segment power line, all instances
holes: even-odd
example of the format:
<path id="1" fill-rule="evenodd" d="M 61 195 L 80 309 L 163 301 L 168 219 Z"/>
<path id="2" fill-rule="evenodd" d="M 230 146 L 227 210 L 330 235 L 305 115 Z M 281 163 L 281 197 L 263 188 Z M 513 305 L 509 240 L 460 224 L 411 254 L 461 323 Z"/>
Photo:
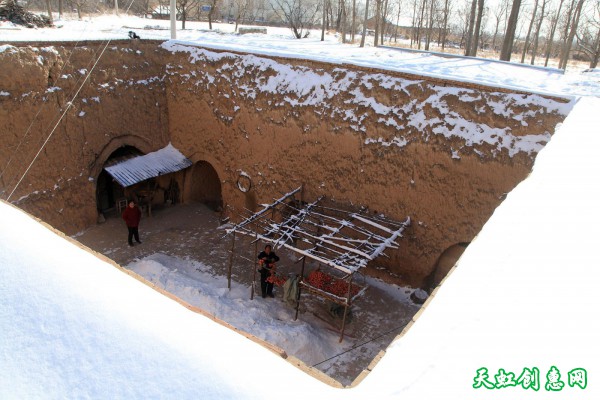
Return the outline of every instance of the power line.
<path id="1" fill-rule="evenodd" d="M 406 326 L 406 324 L 404 324 L 404 325 L 396 327 L 392 329 L 362 343 L 354 346 L 347 350 L 337 354 L 331 357 L 313 365 L 311 366 L 314 367 L 331 360 L 349 352 L 359 348 L 365 345 L 378 339 Z"/>
<path id="2" fill-rule="evenodd" d="M 75 94 L 67 104 L 67 106 L 52 130 L 49 135 L 43 143 L 31 162 L 25 171 L 22 175 L 13 189 L 5 201 L 9 201 L 12 196 L 33 165 L 56 130 L 58 126 L 66 114 L 73 104 L 73 101 L 76 99 L 83 87 L 86 83 L 102 57 L 108 46 L 111 43 L 112 39 L 108 39 L 105 45 L 97 59 L 89 72 L 81 84 Z M 128 12 L 132 5 L 134 0 L 132 0 L 127 8 L 126 13 Z"/>
<path id="3" fill-rule="evenodd" d="M 42 110 L 45 104 L 42 104 L 35 115 L 25 133 L 21 139 L 15 150 L 11 155 L 6 165 L 2 171 L 0 171 L 0 179 L 4 175 L 11 163 L 13 158 L 18 152 L 22 144 L 27 137 L 30 131 L 38 116 Z M 73 50 L 69 55 L 68 59 L 63 65 L 58 75 L 61 76 L 65 68 L 70 62 L 71 58 L 73 54 Z M 75 48 L 78 45 L 86 31 L 87 31 L 88 25 L 86 25 L 85 28 L 75 43 Z"/>

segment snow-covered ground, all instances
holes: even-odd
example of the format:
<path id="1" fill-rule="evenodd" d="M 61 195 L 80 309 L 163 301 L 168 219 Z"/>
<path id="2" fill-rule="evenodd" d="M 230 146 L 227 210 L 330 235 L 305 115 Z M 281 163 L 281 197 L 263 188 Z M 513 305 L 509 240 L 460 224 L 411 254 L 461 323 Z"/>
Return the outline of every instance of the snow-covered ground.
<path id="1" fill-rule="evenodd" d="M 268 299 L 262 300 L 259 291 L 254 301 L 249 301 L 250 286 L 233 281 L 231 290 L 228 289 L 227 277 L 220 274 L 211 266 L 193 259 L 183 259 L 165 254 L 156 253 L 125 266 L 159 287 L 165 290 L 188 303 L 201 309 L 210 315 L 279 348 L 301 360 L 307 365 L 325 364 L 319 368 L 346 384 L 351 384 L 352 378 L 343 379 L 340 377 L 353 374 L 352 363 L 359 353 L 368 353 L 373 357 L 381 348 L 378 342 L 361 345 L 374 337 L 373 333 L 359 332 L 367 335 L 367 339 L 359 340 L 353 337 L 348 337 L 340 344 L 337 330 L 316 320 L 311 313 L 301 313 L 299 319 L 294 321 L 294 309 L 282 302 L 279 294 L 275 300 Z M 367 277 L 369 286 L 385 287 L 387 294 L 385 304 L 389 307 L 408 310 L 406 319 L 397 321 L 402 327 L 418 309 L 409 299 L 409 295 L 415 290 L 386 284 Z M 368 313 L 360 312 L 361 318 L 366 317 L 361 323 L 375 330 L 380 329 L 375 323 L 378 319 L 370 320 Z M 366 306 L 365 301 L 371 302 L 371 299 L 360 299 L 355 306 L 355 316 L 358 309 Z M 334 356 L 334 362 L 325 362 Z M 399 314 L 388 312 L 388 316 Z M 359 349 L 350 351 L 355 345 Z M 307 301 L 304 297 L 303 310 Z M 348 373 L 344 372 L 348 369 L 352 370 Z"/>
<path id="2" fill-rule="evenodd" d="M 547 146 L 537 156 L 532 174 L 510 193 L 465 252 L 456 267 L 405 334 L 394 342 L 374 369 L 356 388 L 336 390 L 313 378 L 261 346 L 166 297 L 113 266 L 76 246 L 11 206 L 0 204 L 0 399 L 136 399 L 173 398 L 248 399 L 284 396 L 291 398 L 377 399 L 600 399 L 600 324 L 596 321 L 600 302 L 597 245 L 600 239 L 600 160 L 596 155 L 600 144 L 600 98 L 581 98 Z M 342 46 L 330 37 L 327 42 L 291 40 L 285 33 L 281 37 L 241 36 L 189 30 L 194 37 L 179 37 L 213 47 L 342 62 L 442 76 L 565 95 L 598 95 L 598 81 L 593 74 L 563 75 L 479 60 L 454 61 L 412 54 L 406 59 L 400 51 Z M 1 40 L 75 40 L 125 37 L 130 28 L 141 28 L 150 21 L 110 17 L 103 22 L 82 22 L 78 31 L 66 20 L 62 28 L 51 30 L 0 30 Z M 171 269 L 163 267 L 171 261 L 148 260 L 129 266 L 167 284 Z M 153 30 L 137 32 L 144 38 L 151 37 Z"/>
<path id="3" fill-rule="evenodd" d="M 186 22 L 186 30 L 178 29 L 176 35 L 179 42 L 194 43 L 208 48 L 230 50 L 275 56 L 308 59 L 340 64 L 346 63 L 362 66 L 416 74 L 424 76 L 439 77 L 547 94 L 570 96 L 585 95 L 600 96 L 600 79 L 589 74 L 574 73 L 562 74 L 555 69 L 531 68 L 526 65 L 465 57 L 449 58 L 424 52 L 418 53 L 395 49 L 370 47 L 360 48 L 354 44 L 341 44 L 340 36 L 329 34 L 321 41 L 321 32 L 315 29 L 308 38 L 300 40 L 293 38 L 290 29 L 275 27 L 267 27 L 267 34 L 254 34 L 240 35 L 234 32 L 235 24 L 213 24 L 213 31 L 208 30 L 208 22 Z M 58 28 L 29 29 L 17 27 L 10 23 L 4 23 L 0 28 L 0 46 L 5 41 L 37 41 L 41 40 L 60 41 L 102 40 L 128 39 L 128 31 L 135 31 L 142 39 L 170 39 L 170 21 L 147 19 L 124 15 L 120 16 L 109 15 L 92 18 L 86 18 L 82 21 L 67 19 L 55 21 Z M 179 21 L 177 27 L 182 28 Z"/>
<path id="4" fill-rule="evenodd" d="M 600 237 L 600 185 L 600 162 L 596 154 L 600 141 L 596 128 L 600 123 L 600 99 L 584 98 L 579 102 L 549 144 L 538 154 L 533 173 L 507 196 L 411 328 L 388 348 L 386 355 L 357 387 L 344 390 L 334 389 L 313 378 L 257 344 L 203 316 L 198 315 L 61 237 L 11 206 L 0 203 L 0 333 L 0 399 L 62 399 L 66 398 L 127 399 L 171 398 L 252 399 L 284 395 L 291 398 L 363 399 L 367 398 L 444 399 L 597 399 L 600 395 L 598 380 L 600 373 L 600 324 L 596 321 L 600 301 L 597 244 Z"/>

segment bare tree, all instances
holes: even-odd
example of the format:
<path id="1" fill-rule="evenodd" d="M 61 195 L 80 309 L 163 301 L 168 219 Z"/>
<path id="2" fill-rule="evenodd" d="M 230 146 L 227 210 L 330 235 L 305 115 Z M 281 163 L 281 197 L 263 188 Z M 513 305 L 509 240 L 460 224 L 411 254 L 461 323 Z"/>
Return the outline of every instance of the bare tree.
<path id="1" fill-rule="evenodd" d="M 78 15 L 78 19 L 82 21 L 82 12 L 85 7 L 87 4 L 88 0 L 69 0 L 67 4 L 72 8 L 70 9 L 76 9 Z"/>
<path id="2" fill-rule="evenodd" d="M 342 43 L 346 43 L 347 41 L 346 37 L 347 31 L 347 13 L 346 4 L 344 0 L 341 0 L 340 4 L 341 8 L 341 27 L 342 39 Z"/>
<path id="3" fill-rule="evenodd" d="M 485 7 L 484 6 L 484 0 L 478 0 L 477 16 L 476 21 L 475 27 L 473 35 L 474 39 L 472 42 L 472 47 L 469 55 L 475 57 L 477 54 L 478 44 L 481 38 L 481 30 L 482 22 L 484 14 Z"/>
<path id="4" fill-rule="evenodd" d="M 441 32 L 441 46 L 443 52 L 445 48 L 448 29 L 448 20 L 451 10 L 451 4 L 450 0 L 444 0 L 444 5 L 442 21 Z"/>
<path id="5" fill-rule="evenodd" d="M 209 25 L 209 29 L 212 30 L 212 23 L 214 14 L 216 11 L 219 1 L 220 0 L 209 0 L 210 9 L 208 12 L 208 16 L 207 14 Z"/>
<path id="6" fill-rule="evenodd" d="M 236 8 L 235 21 L 235 26 L 234 30 L 237 31 L 239 26 L 240 21 L 244 19 L 248 10 L 249 6 L 249 1 L 247 0 L 234 0 L 234 4 Z"/>
<path id="7" fill-rule="evenodd" d="M 428 0 L 430 1 L 430 5 L 428 15 L 428 24 L 427 28 L 426 37 L 425 50 L 429 50 L 430 46 L 430 44 L 433 32 L 433 28 L 435 19 L 435 11 L 436 1 L 434 0 Z"/>
<path id="8" fill-rule="evenodd" d="M 471 6 L 471 10 L 469 18 L 469 28 L 467 34 L 465 49 L 465 56 L 476 56 L 477 52 L 478 45 L 480 37 L 481 27 L 484 9 L 484 0 L 472 0 Z"/>
<path id="9" fill-rule="evenodd" d="M 515 35 L 521 3 L 521 0 L 513 0 L 511 11 L 507 24 L 507 28 L 504 39 L 500 57 L 500 60 L 506 61 L 510 61 L 514 42 Z"/>
<path id="10" fill-rule="evenodd" d="M 352 0 L 352 12 L 351 31 L 351 42 L 353 43 L 355 39 L 356 23 L 356 0 Z"/>
<path id="11" fill-rule="evenodd" d="M 376 2 L 375 22 L 374 33 L 374 45 L 376 48 L 379 44 L 379 36 L 380 22 L 381 14 L 382 0 L 375 0 Z"/>
<path id="12" fill-rule="evenodd" d="M 320 9 L 318 3 L 310 0 L 276 0 L 271 4 L 275 13 L 285 20 L 296 38 L 300 39 L 309 35 L 309 29 L 315 22 L 316 16 Z"/>
<path id="13" fill-rule="evenodd" d="M 564 2 L 564 0 L 560 0 L 558 8 L 551 19 L 551 27 L 549 36 L 547 40 L 545 59 L 544 67 L 547 67 L 552 49 L 554 38 L 555 32 L 557 28 L 561 10 Z"/>
<path id="14" fill-rule="evenodd" d="M 536 31 L 534 35 L 534 40 L 533 44 L 531 61 L 531 65 L 534 65 L 536 56 L 538 51 L 540 33 L 542 24 L 547 14 L 545 10 L 549 0 L 542 0 L 541 8 L 536 27 Z"/>
<path id="15" fill-rule="evenodd" d="M 421 37 L 423 25 L 425 18 L 425 12 L 427 8 L 426 6 L 427 4 L 427 0 L 420 0 L 419 7 L 419 14 L 417 18 L 416 17 L 417 24 L 415 34 L 415 38 L 414 38 L 417 43 L 417 48 L 420 49 L 421 47 Z M 414 23 L 413 25 L 413 31 L 414 29 Z"/>
<path id="16" fill-rule="evenodd" d="M 535 0 L 533 7 L 531 20 L 530 21 L 527 33 L 523 47 L 521 58 L 521 63 L 524 63 L 526 53 L 528 49 L 529 45 L 530 37 L 534 24 L 537 12 L 538 6 L 538 0 Z"/>
<path id="17" fill-rule="evenodd" d="M 322 15 L 322 24 L 321 37 L 321 41 L 324 41 L 325 37 L 325 33 L 327 24 L 328 17 L 327 10 L 327 4 L 330 0 L 323 0 L 323 4 L 322 6 L 323 10 Z"/>
<path id="18" fill-rule="evenodd" d="M 137 14 L 144 15 L 144 16 L 150 12 L 151 12 L 151 0 L 135 0 L 132 4 L 131 2 L 130 10 Z"/>
<path id="19" fill-rule="evenodd" d="M 571 18 L 570 23 L 568 34 L 563 42 L 561 50 L 561 54 L 559 64 L 559 69 L 566 69 L 573 41 L 575 37 L 576 32 L 578 28 L 582 8 L 586 0 L 578 0 Z"/>
<path id="20" fill-rule="evenodd" d="M 362 35 L 360 45 L 361 48 L 364 47 L 365 42 L 365 38 L 367 31 L 368 12 L 369 10 L 369 0 L 366 0 L 365 9 L 365 13 L 363 23 Z"/>
<path id="21" fill-rule="evenodd" d="M 508 0 L 501 0 L 501 2 L 497 4 L 497 6 L 494 10 L 493 17 L 494 15 L 494 32 L 491 45 L 492 49 L 496 50 L 496 41 L 499 31 L 501 22 L 506 22 L 506 18 L 508 13 Z"/>
<path id="22" fill-rule="evenodd" d="M 579 48 L 586 54 L 589 56 L 590 60 L 589 68 L 596 68 L 600 59 L 600 0 L 597 0 L 591 13 L 589 13 L 590 17 L 585 23 L 584 31 L 581 35 L 577 35 L 578 43 Z M 595 35 L 593 32 L 595 28 Z"/>
<path id="23" fill-rule="evenodd" d="M 452 28 L 454 35 L 460 37 L 459 44 L 459 48 L 462 48 L 465 43 L 468 32 L 470 16 L 470 5 L 465 2 L 459 6 L 456 12 L 456 22 Z"/>
<path id="24" fill-rule="evenodd" d="M 396 4 L 398 8 L 397 10 L 396 21 L 394 28 L 394 32 L 393 34 L 395 42 L 397 42 L 398 30 L 401 13 L 402 8 L 401 5 L 401 1 L 398 1 Z M 396 10 L 393 11 L 396 12 Z"/>
<path id="25" fill-rule="evenodd" d="M 197 0 L 177 0 L 176 5 L 177 13 L 179 14 L 182 24 L 182 30 L 186 30 L 186 22 L 191 11 L 195 9 L 198 4 Z"/>
<path id="26" fill-rule="evenodd" d="M 470 55 L 473 39 L 473 35 L 475 24 L 476 12 L 477 0 L 471 0 L 471 4 L 470 13 L 467 32 L 466 38 L 465 51 L 465 55 L 468 56 Z"/>
<path id="27" fill-rule="evenodd" d="M 46 0 L 46 5 L 49 21 L 50 25 L 53 25 L 53 20 L 51 4 L 50 0 Z"/>

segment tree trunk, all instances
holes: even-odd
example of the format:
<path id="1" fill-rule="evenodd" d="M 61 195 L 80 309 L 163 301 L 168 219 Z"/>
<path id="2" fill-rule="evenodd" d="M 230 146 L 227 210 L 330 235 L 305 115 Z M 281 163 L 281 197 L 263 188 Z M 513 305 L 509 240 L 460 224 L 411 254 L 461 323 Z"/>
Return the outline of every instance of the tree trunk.
<path id="1" fill-rule="evenodd" d="M 418 3 L 417 0 L 413 0 L 413 7 L 412 20 L 410 34 L 410 47 L 413 48 L 413 44 L 415 37 L 415 27 L 417 24 L 417 7 Z"/>
<path id="2" fill-rule="evenodd" d="M 491 46 L 494 51 L 495 51 L 495 45 L 499 28 L 499 24 L 500 22 L 498 19 L 496 23 Z"/>
<path id="3" fill-rule="evenodd" d="M 342 9 L 341 18 L 342 38 L 342 43 L 347 43 L 346 36 L 346 21 L 347 17 L 346 12 L 346 6 L 344 1 L 343 0 L 341 1 Z"/>
<path id="4" fill-rule="evenodd" d="M 545 9 L 548 1 L 547 0 L 543 0 L 542 7 L 541 7 L 539 19 L 536 27 L 536 31 L 534 35 L 534 41 L 532 51 L 532 55 L 530 64 L 533 65 L 535 64 L 535 59 L 537 54 L 539 42 L 539 37 L 541 29 L 541 26 L 544 20 L 545 16 Z"/>
<path id="5" fill-rule="evenodd" d="M 431 38 L 433 32 L 434 18 L 434 12 L 435 0 L 429 0 L 431 1 L 429 13 L 429 20 L 427 32 L 426 37 L 426 41 L 425 50 L 427 50 L 428 51 L 430 46 Z"/>
<path id="6" fill-rule="evenodd" d="M 58 2 L 58 6 L 59 18 L 61 18 L 62 20 L 63 14 L 63 0 L 59 0 Z"/>
<path id="7" fill-rule="evenodd" d="M 590 63 L 590 68 L 596 68 L 598 64 L 600 57 L 600 29 L 599 29 L 596 36 L 595 42 L 593 48 L 593 54 Z"/>
<path id="8" fill-rule="evenodd" d="M 506 61 L 510 61 L 512 53 L 517 22 L 518 20 L 518 15 L 520 10 L 521 0 L 513 0 L 513 2 L 507 26 L 507 31 L 504 39 L 500 57 L 500 60 Z"/>
<path id="9" fill-rule="evenodd" d="M 582 8 L 585 0 L 579 0 L 576 7 L 572 20 L 570 30 L 565 43 L 563 47 L 563 51 L 561 53 L 561 57 L 560 61 L 559 68 L 566 70 L 570 52 L 572 45 L 578 26 Z"/>
<path id="10" fill-rule="evenodd" d="M 445 48 L 445 44 L 447 35 L 447 30 L 449 10 L 449 0 L 445 0 L 444 13 L 443 23 L 442 30 L 442 41 L 441 45 L 442 51 L 443 52 Z"/>
<path id="11" fill-rule="evenodd" d="M 537 11 L 538 4 L 538 0 L 535 0 L 534 6 L 533 7 L 532 18 L 531 18 L 524 44 L 521 57 L 521 63 L 524 63 L 526 53 L 529 46 L 529 42 L 532 29 L 534 24 Z"/>
<path id="12" fill-rule="evenodd" d="M 385 34 L 387 27 L 386 22 L 387 18 L 388 6 L 388 0 L 385 0 L 385 2 L 381 11 L 380 26 L 380 41 L 381 45 L 384 45 L 384 40 Z"/>
<path id="13" fill-rule="evenodd" d="M 52 10 L 50 0 L 46 0 L 47 11 L 50 24 L 51 25 L 53 25 L 53 21 Z"/>
<path id="14" fill-rule="evenodd" d="M 379 38 L 380 20 L 381 6 L 382 0 L 375 0 L 376 2 L 375 26 L 374 37 L 374 47 L 376 47 L 380 44 L 378 40 Z"/>
<path id="15" fill-rule="evenodd" d="M 563 52 L 564 52 L 568 35 L 570 25 L 572 20 L 572 16 L 575 8 L 575 0 L 570 0 L 570 3 L 568 3 L 568 9 L 566 18 L 566 22 L 564 24 L 564 29 L 562 33 L 560 39 L 559 62 L 558 69 L 562 63 Z"/>
<path id="16" fill-rule="evenodd" d="M 476 57 L 480 37 L 481 25 L 484 8 L 484 0 L 478 0 L 478 9 L 476 22 L 473 37 L 471 48 L 470 56 Z"/>
<path id="17" fill-rule="evenodd" d="M 352 11 L 351 33 L 351 41 L 353 44 L 355 39 L 356 21 L 356 0 L 353 0 Z"/>
<path id="18" fill-rule="evenodd" d="M 421 29 L 423 25 L 424 16 L 426 7 L 426 0 L 422 0 L 420 14 L 420 16 L 418 20 L 417 32 L 416 33 L 417 49 L 421 50 Z"/>
<path id="19" fill-rule="evenodd" d="M 212 30 L 212 19 L 216 3 L 216 0 L 212 1 L 211 7 L 207 15 L 209 24 L 209 30 Z"/>
<path id="20" fill-rule="evenodd" d="M 471 53 L 471 49 L 473 40 L 473 34 L 475 22 L 476 12 L 477 0 L 471 0 L 471 8 L 466 38 L 465 51 L 464 55 L 468 57 Z"/>
<path id="21" fill-rule="evenodd" d="M 398 3 L 398 10 L 397 19 L 394 30 L 394 39 L 395 43 L 397 43 L 397 39 L 399 22 L 400 17 L 402 8 L 400 3 Z"/>
<path id="22" fill-rule="evenodd" d="M 322 41 L 324 41 L 325 35 L 326 26 L 327 14 L 327 5 L 326 7 L 327 0 L 323 0 L 323 6 L 322 21 L 321 40 Z"/>
<path id="23" fill-rule="evenodd" d="M 366 0 L 365 10 L 365 14 L 364 18 L 362 34 L 360 45 L 361 48 L 364 47 L 365 42 L 365 38 L 367 29 L 368 13 L 369 4 L 369 0 Z"/>
<path id="24" fill-rule="evenodd" d="M 555 17 L 552 22 L 551 26 L 551 30 L 546 49 L 545 61 L 544 66 L 547 67 L 550 55 L 552 48 L 555 32 L 557 27 L 561 9 L 564 2 L 564 0 L 561 0 L 556 14 Z"/>

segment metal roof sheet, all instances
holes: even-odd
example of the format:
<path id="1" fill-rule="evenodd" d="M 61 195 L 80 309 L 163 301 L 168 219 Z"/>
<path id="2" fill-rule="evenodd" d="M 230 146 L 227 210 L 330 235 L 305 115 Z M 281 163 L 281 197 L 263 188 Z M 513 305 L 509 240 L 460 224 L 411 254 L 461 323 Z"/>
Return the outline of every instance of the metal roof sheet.
<path id="1" fill-rule="evenodd" d="M 118 183 L 124 187 L 131 186 L 139 182 L 162 175 L 182 170 L 194 164 L 169 143 L 166 147 L 157 151 L 123 161 L 111 166 L 105 167 L 105 169 Z"/>

